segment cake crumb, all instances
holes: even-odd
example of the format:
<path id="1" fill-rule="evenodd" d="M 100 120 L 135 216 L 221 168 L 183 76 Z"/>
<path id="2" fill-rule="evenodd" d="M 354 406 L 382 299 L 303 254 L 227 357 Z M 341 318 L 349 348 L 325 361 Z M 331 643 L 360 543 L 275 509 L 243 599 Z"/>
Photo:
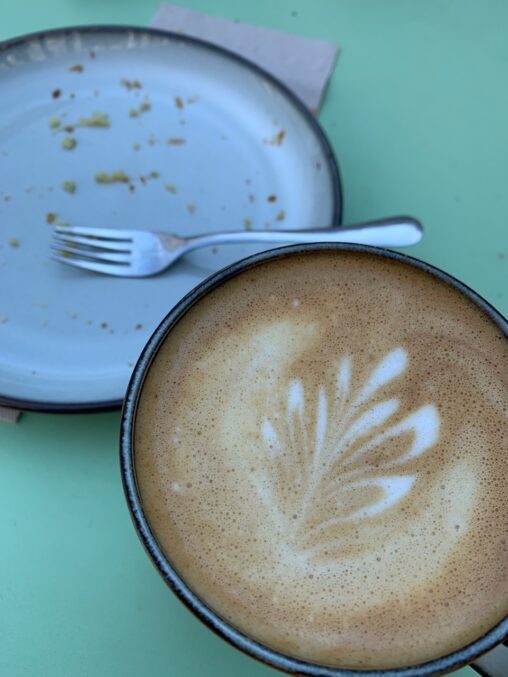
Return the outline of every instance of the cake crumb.
<path id="1" fill-rule="evenodd" d="M 81 118 L 79 121 L 79 126 L 83 127 L 98 128 L 109 128 L 111 125 L 108 115 L 103 113 L 93 112 L 91 116 L 87 118 Z"/>
<path id="2" fill-rule="evenodd" d="M 186 143 L 186 140 L 183 138 L 174 137 L 167 139 L 167 144 L 172 145 L 182 145 Z"/>
<path id="3" fill-rule="evenodd" d="M 165 186 L 166 191 L 167 191 L 173 194 L 176 194 L 177 190 L 177 188 L 174 184 L 168 183 L 166 183 Z"/>
<path id="4" fill-rule="evenodd" d="M 252 230 L 252 222 L 249 218 L 243 220 L 243 225 L 245 230 Z"/>
<path id="5" fill-rule="evenodd" d="M 187 205 L 187 209 L 190 214 L 194 214 L 196 211 L 196 206 L 192 203 L 188 203 Z"/>
<path id="6" fill-rule="evenodd" d="M 109 173 L 102 171 L 96 173 L 95 178 L 95 182 L 102 184 L 125 183 L 130 183 L 130 177 L 126 173 L 121 170 L 117 170 Z"/>
<path id="7" fill-rule="evenodd" d="M 9 245 L 14 248 L 19 248 L 20 244 L 20 242 L 17 238 L 13 237 L 10 237 L 8 241 Z"/>
<path id="8" fill-rule="evenodd" d="M 122 79 L 119 83 L 127 89 L 127 90 L 140 89 L 142 88 L 142 83 L 138 80 L 134 80 Z"/>
<path id="9" fill-rule="evenodd" d="M 178 96 L 177 95 L 174 99 L 175 106 L 179 109 L 183 109 L 184 107 L 184 102 L 182 98 Z"/>
<path id="10" fill-rule="evenodd" d="M 67 180 L 62 182 L 61 186 L 64 191 L 71 194 L 75 193 L 76 189 L 76 182 Z"/>
<path id="11" fill-rule="evenodd" d="M 280 210 L 276 216 L 277 217 L 275 217 L 277 221 L 283 221 L 285 218 L 285 212 L 284 210 Z"/>
<path id="12" fill-rule="evenodd" d="M 66 150 L 72 150 L 77 146 L 77 142 L 75 138 L 73 137 L 68 136 L 63 139 L 63 140 L 61 144 L 61 147 Z"/>
<path id="13" fill-rule="evenodd" d="M 69 73 L 70 72 L 83 73 L 84 69 L 84 66 L 81 64 L 76 64 L 68 68 Z"/>
<path id="14" fill-rule="evenodd" d="M 263 143 L 274 146 L 281 146 L 283 143 L 286 135 L 286 131 L 284 130 L 280 130 L 279 132 L 272 137 L 268 139 L 267 138 L 263 139 Z"/>

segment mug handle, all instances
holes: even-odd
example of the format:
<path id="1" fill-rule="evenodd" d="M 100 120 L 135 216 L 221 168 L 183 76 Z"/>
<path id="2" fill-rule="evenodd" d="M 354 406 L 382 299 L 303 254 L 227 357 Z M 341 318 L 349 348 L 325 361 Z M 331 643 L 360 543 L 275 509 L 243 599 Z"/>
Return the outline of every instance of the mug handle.
<path id="1" fill-rule="evenodd" d="M 477 673 L 483 677 L 508 677 L 508 642 L 506 642 L 497 646 L 494 649 L 475 660 L 471 666 Z"/>

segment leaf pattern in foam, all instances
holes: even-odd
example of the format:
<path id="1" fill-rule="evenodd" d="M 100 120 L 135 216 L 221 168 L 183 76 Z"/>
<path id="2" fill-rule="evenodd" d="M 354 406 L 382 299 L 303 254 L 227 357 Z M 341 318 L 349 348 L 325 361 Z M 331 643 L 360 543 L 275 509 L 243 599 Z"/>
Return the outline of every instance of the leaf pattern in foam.
<path id="1" fill-rule="evenodd" d="M 433 403 L 425 404 L 398 421 L 394 418 L 401 408 L 399 399 L 394 398 L 368 404 L 379 390 L 404 374 L 409 362 L 407 352 L 399 346 L 386 355 L 372 371 L 365 383 L 356 394 L 352 390 L 352 360 L 348 355 L 338 364 L 333 397 L 328 396 L 325 386 L 319 386 L 313 407 L 314 416 L 309 412 L 302 380 L 294 379 L 288 385 L 286 416 L 273 421 L 267 417 L 262 421 L 261 432 L 272 467 L 261 483 L 263 499 L 279 523 L 285 523 L 284 529 L 304 547 L 309 536 L 325 532 L 334 525 L 377 518 L 408 496 L 417 478 L 413 473 L 389 475 L 390 470 L 420 456 L 438 441 L 440 421 L 437 409 Z M 333 501 L 335 508 L 329 518 L 320 522 L 312 512 L 322 500 Z M 295 491 L 282 497 L 277 476 L 294 477 Z M 385 461 L 374 469 L 368 461 L 382 447 Z M 360 508 L 354 506 L 363 498 L 368 502 Z M 288 499 L 292 504 L 283 506 Z"/>
<path id="2" fill-rule="evenodd" d="M 373 371 L 369 379 L 356 398 L 354 405 L 359 406 L 365 402 L 380 388 L 402 374 L 406 368 L 408 359 L 406 351 L 400 347 L 390 352 L 379 364 Z"/>

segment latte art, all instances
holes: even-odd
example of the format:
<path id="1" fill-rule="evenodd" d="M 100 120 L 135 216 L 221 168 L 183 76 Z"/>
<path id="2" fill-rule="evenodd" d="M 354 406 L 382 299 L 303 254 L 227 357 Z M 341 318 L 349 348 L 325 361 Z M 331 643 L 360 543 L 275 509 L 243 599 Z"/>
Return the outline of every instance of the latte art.
<path id="1" fill-rule="evenodd" d="M 506 493 L 506 453 L 507 345 L 498 327 L 471 301 L 440 280 L 408 265 L 372 255 L 347 252 L 317 252 L 291 256 L 247 270 L 212 291 L 188 310 L 167 335 L 151 365 L 142 389 L 135 422 L 134 459 L 142 506 L 158 543 L 179 575 L 209 607 L 244 634 L 284 654 L 318 664 L 351 668 L 393 668 L 421 663 L 446 654 L 479 638 L 508 612 L 508 499 Z"/>
<path id="2" fill-rule="evenodd" d="M 323 385 L 318 388 L 314 429 L 305 409 L 311 404 L 306 401 L 302 380 L 293 380 L 289 385 L 285 416 L 263 420 L 262 432 L 270 462 L 268 472 L 255 478 L 256 485 L 273 518 L 281 527 L 281 533 L 286 534 L 303 549 L 317 535 L 324 536 L 324 541 L 309 551 L 333 546 L 332 528 L 338 524 L 379 516 L 406 496 L 417 478 L 412 474 L 392 474 L 397 467 L 404 471 L 404 463 L 422 454 L 438 440 L 439 418 L 435 405 L 427 403 L 398 422 L 392 422 L 400 407 L 400 401 L 394 398 L 371 404 L 376 392 L 405 371 L 408 359 L 405 349 L 397 348 L 388 354 L 371 373 L 367 382 L 355 396 L 351 399 L 351 357 L 344 357 L 337 371 L 334 391 L 330 399 Z M 394 454 L 374 474 L 367 459 L 382 445 L 403 436 L 407 439 L 406 447 L 396 448 Z M 295 486 L 300 488 L 285 515 L 281 510 L 278 499 L 279 483 L 285 484 L 293 474 Z M 312 520 L 312 513 L 321 500 L 337 502 L 336 514 L 321 520 Z M 405 432 L 412 435 L 408 440 Z"/>

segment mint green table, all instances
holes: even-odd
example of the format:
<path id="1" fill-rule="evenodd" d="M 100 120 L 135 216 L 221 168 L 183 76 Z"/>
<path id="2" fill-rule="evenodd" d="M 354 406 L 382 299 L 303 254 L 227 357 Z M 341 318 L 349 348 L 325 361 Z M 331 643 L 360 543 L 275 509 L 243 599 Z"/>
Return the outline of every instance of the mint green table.
<path id="1" fill-rule="evenodd" d="M 508 90 L 506 86 L 508 4 L 503 0 L 390 0 L 259 0 L 250 4 L 236 0 L 180 0 L 179 4 L 218 15 L 338 42 L 343 50 L 320 118 L 338 155 L 345 187 L 345 222 L 408 212 L 422 219 L 427 229 L 424 241 L 413 250 L 415 255 L 447 270 L 472 286 L 506 314 L 507 310 L 508 215 Z M 117 461 L 118 413 L 79 416 L 26 414 L 17 427 L 0 423 L 0 677 L 136 677 L 140 676 L 259 677 L 276 673 L 235 651 L 201 625 L 165 587 L 138 542 L 123 499 Z M 39 29 L 82 23 L 148 23 L 157 8 L 157 0 L 24 0 L 22 13 L 19 4 L 2 2 L 0 39 Z M 454 674 L 472 677 L 474 671 L 467 667 Z"/>

